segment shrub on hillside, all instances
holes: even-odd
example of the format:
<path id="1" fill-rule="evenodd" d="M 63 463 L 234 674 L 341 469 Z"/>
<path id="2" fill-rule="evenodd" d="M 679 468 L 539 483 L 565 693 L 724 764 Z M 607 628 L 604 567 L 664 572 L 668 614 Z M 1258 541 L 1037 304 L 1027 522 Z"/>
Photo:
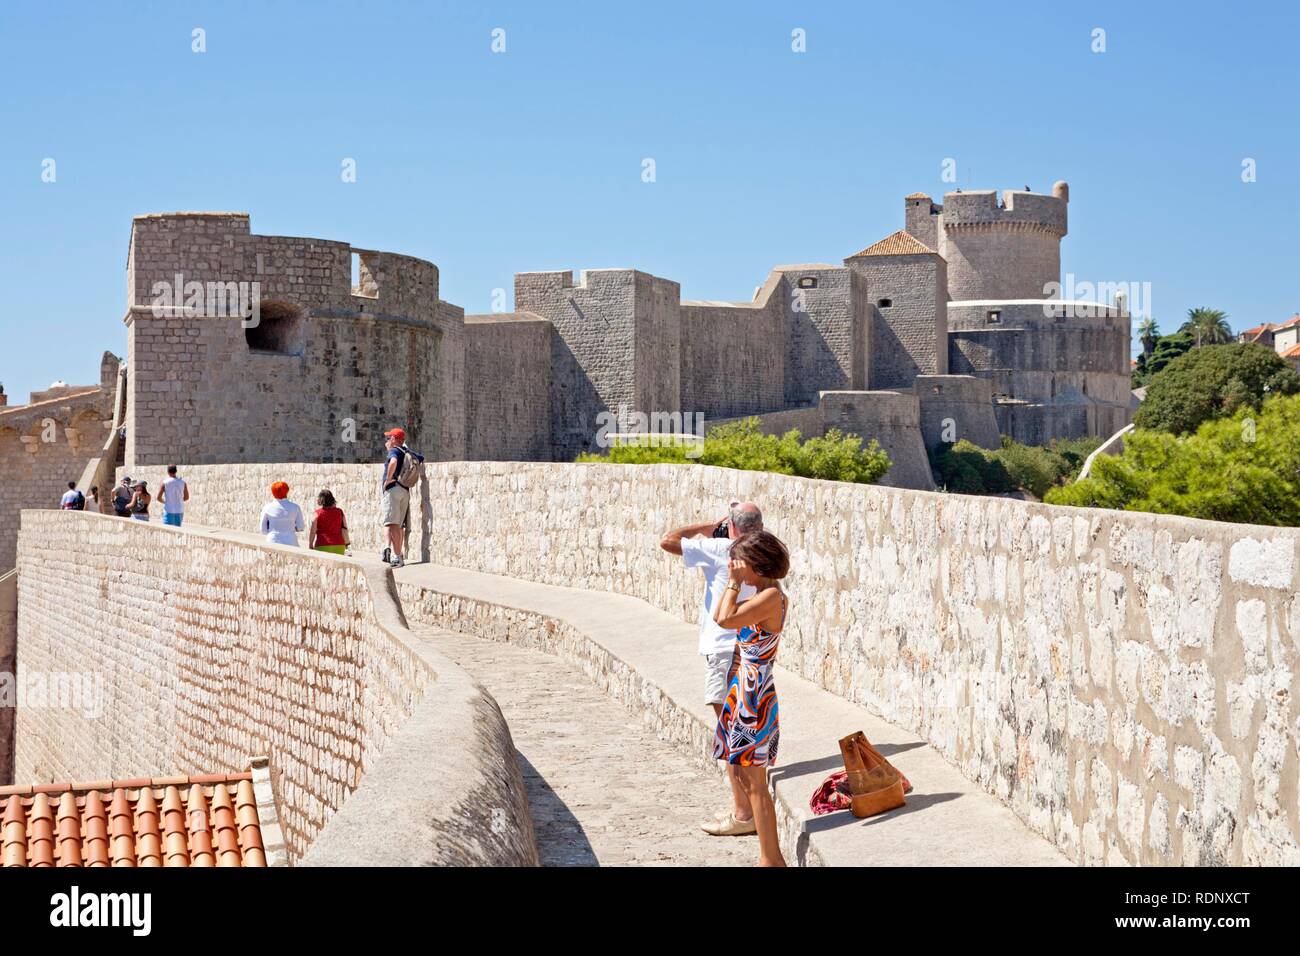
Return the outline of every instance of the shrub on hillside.
<path id="1" fill-rule="evenodd" d="M 940 445 L 932 457 L 936 484 L 952 492 L 971 494 L 1000 494 L 1024 489 L 1040 498 L 1052 487 L 1077 474 L 1088 454 L 1100 444 L 1100 438 L 1056 440 L 1047 446 L 1025 446 L 1003 436 L 1001 448 L 994 450 L 985 449 L 965 440 L 949 445 Z"/>
<path id="2" fill-rule="evenodd" d="M 706 433 L 701 454 L 694 458 L 688 457 L 689 445 L 679 442 L 665 442 L 660 435 L 622 441 L 610 448 L 607 455 L 587 453 L 579 456 L 576 461 L 638 464 L 659 463 L 696 463 L 721 467 L 788 474 L 804 477 L 860 483 L 876 483 L 891 467 L 890 459 L 874 439 L 864 445 L 861 437 L 830 428 L 823 436 L 804 439 L 799 431 L 793 429 L 780 436 L 763 434 L 757 418 L 749 418 L 715 427 Z"/>
<path id="3" fill-rule="evenodd" d="M 1300 526 L 1300 394 L 1269 398 L 1258 412 L 1243 406 L 1231 417 L 1205 421 L 1194 434 L 1180 437 L 1164 431 L 1138 429 L 1126 436 L 1122 455 L 1098 457 L 1089 478 L 1050 491 L 1045 500 L 1054 504 L 1183 515 L 1214 520 L 1271 525 Z"/>
<path id="4" fill-rule="evenodd" d="M 1274 351 L 1256 343 L 1234 343 L 1196 348 L 1170 362 L 1165 369 L 1150 379 L 1145 398 L 1133 422 L 1140 428 L 1182 434 L 1194 432 L 1203 422 L 1233 414 L 1243 407 L 1258 409 L 1266 396 L 1293 394 L 1300 390 L 1300 376 Z"/>

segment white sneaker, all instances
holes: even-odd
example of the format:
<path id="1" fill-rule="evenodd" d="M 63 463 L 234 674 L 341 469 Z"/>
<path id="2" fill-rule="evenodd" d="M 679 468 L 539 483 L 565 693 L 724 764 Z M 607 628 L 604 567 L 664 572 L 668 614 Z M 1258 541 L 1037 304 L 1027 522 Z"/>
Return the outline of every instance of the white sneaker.
<path id="1" fill-rule="evenodd" d="M 404 561 L 401 555 L 396 555 L 392 557 L 391 566 L 394 568 L 399 568 L 403 566 Z"/>

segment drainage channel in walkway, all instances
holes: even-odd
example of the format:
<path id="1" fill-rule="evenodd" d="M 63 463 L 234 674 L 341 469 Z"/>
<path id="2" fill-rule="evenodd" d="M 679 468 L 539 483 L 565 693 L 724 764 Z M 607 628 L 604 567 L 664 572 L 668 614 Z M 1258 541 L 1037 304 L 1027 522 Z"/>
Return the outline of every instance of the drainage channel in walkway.
<path id="1" fill-rule="evenodd" d="M 604 694 L 576 668 L 543 652 L 427 627 L 415 627 L 486 687 L 500 705 L 519 755 L 542 862 L 548 866 L 665 865 L 682 866 L 754 865 L 759 852 L 755 837 L 710 837 L 699 830 L 699 822 L 726 808 L 726 780 L 653 734 L 628 710 Z"/>

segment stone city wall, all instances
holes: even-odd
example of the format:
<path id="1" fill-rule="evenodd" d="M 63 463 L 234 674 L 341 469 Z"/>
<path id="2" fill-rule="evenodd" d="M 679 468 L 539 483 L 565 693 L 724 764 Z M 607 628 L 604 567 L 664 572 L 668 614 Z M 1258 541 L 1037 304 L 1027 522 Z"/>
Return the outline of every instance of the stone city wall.
<path id="1" fill-rule="evenodd" d="M 0 682 L 6 681 L 6 675 L 14 675 L 16 665 L 17 611 L 17 573 L 15 568 L 0 575 Z M 13 752 L 15 708 L 0 700 L 0 786 L 11 784 L 13 780 Z"/>
<path id="2" fill-rule="evenodd" d="M 990 380 L 972 376 L 950 375 L 916 377 L 914 388 L 920 403 L 921 428 L 926 448 L 933 448 L 943 442 L 969 441 L 984 448 L 995 449 L 1000 447 L 1000 435 L 995 414 Z"/>
<path id="3" fill-rule="evenodd" d="M 20 704 L 17 712 L 15 778 L 36 782 L 239 771 L 257 754 L 269 755 L 279 812 L 292 860 L 395 864 L 536 862 L 535 848 L 522 785 L 505 724 L 491 699 L 449 660 L 410 638 L 383 571 L 370 572 L 355 561 L 255 543 L 205 528 L 180 530 L 103 515 L 26 511 L 20 533 L 18 579 L 19 684 L 56 674 L 92 674 L 97 690 L 75 706 Z M 389 782 L 385 814 L 352 809 L 353 792 L 373 790 L 375 776 Z M 412 741 L 407 726 L 418 718 L 422 732 Z"/>
<path id="4" fill-rule="evenodd" d="M 698 615 L 699 580 L 657 548 L 664 530 L 716 514 L 732 498 L 751 498 L 764 508 L 768 526 L 792 548 L 791 612 L 780 654 L 784 667 L 925 737 L 965 774 L 1002 798 L 1029 824 L 1082 864 L 1300 864 L 1300 822 L 1297 818 L 1297 669 L 1300 665 L 1299 531 L 1131 513 L 1055 507 L 1006 499 L 937 494 L 692 466 L 447 463 L 433 467 L 427 492 L 428 533 L 441 563 L 561 585 L 605 589 L 638 596 L 689 621 Z M 259 499 L 265 475 L 240 468 L 193 468 L 194 508 L 215 524 L 241 497 Z M 336 465 L 328 480 L 360 491 L 373 485 L 372 469 Z M 293 483 L 298 465 L 280 470 Z"/>
<path id="5" fill-rule="evenodd" d="M 772 273 L 753 303 L 681 302 L 682 362 L 681 382 L 682 386 L 681 407 L 684 412 L 703 414 L 708 421 L 771 411 L 784 407 L 785 311 L 786 285 L 779 274 Z"/>
<path id="6" fill-rule="evenodd" d="M 4 493 L 0 495 L 0 573 L 14 566 L 20 511 L 25 508 L 58 508 L 69 481 L 79 482 L 88 463 L 97 456 L 105 442 L 111 422 L 111 401 L 101 389 L 91 387 L 79 393 L 20 406 L 0 408 L 0 474 L 3 478 Z"/>
<path id="7" fill-rule="evenodd" d="M 526 313 L 468 316 L 464 325 L 466 380 L 472 384 L 466 395 L 466 458 L 473 460 L 547 460 L 551 457 L 550 368 L 552 326 L 548 320 Z"/>
<path id="8" fill-rule="evenodd" d="M 382 430 L 399 420 L 433 457 L 460 453 L 455 429 L 444 426 L 444 418 L 464 418 L 463 383 L 455 382 L 455 354 L 441 355 L 442 338 L 457 335 L 461 313 L 438 300 L 438 267 L 411 256 L 357 249 L 338 241 L 250 234 L 248 215 L 233 213 L 176 213 L 134 217 L 128 262 L 128 350 L 127 463 L 138 467 L 180 461 L 363 460 L 382 446 Z M 256 287 L 260 310 L 256 323 L 242 317 Z"/>

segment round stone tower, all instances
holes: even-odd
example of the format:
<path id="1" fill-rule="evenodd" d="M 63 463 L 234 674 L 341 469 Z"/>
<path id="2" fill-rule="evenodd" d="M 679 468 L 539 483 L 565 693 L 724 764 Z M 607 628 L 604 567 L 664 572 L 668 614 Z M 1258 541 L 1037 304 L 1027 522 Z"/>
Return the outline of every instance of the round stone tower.
<path id="1" fill-rule="evenodd" d="M 988 191 L 947 193 L 942 208 L 942 235 L 940 252 L 947 261 L 949 293 L 952 301 L 1044 299 L 1050 296 L 1044 287 L 1060 281 L 1060 240 L 1067 232 L 1068 184 L 1057 182 L 1050 196 L 1021 191 Z"/>

